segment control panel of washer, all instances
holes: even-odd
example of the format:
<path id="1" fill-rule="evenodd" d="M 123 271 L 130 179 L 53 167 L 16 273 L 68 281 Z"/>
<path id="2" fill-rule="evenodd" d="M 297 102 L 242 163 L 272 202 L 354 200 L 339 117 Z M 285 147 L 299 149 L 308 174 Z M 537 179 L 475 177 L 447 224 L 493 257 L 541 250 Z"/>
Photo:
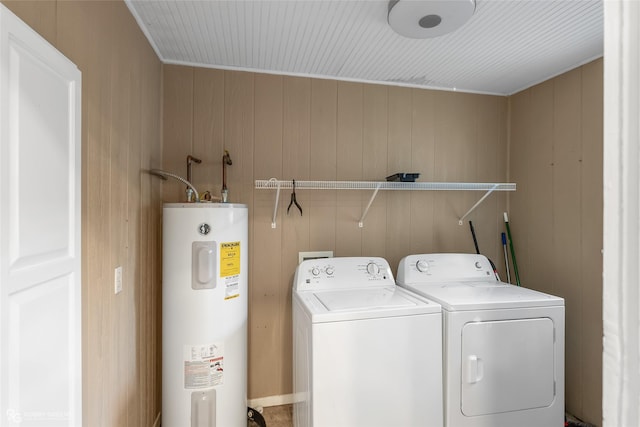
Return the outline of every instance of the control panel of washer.
<path id="1" fill-rule="evenodd" d="M 423 254 L 409 255 L 401 260 L 398 267 L 397 278 L 398 284 L 406 284 L 459 281 L 479 280 L 483 281 L 492 280 L 497 280 L 489 261 L 485 256 L 476 254 L 461 254 L 445 253 L 443 254 Z"/>
<path id="2" fill-rule="evenodd" d="M 389 264 L 385 259 L 378 257 L 337 257 L 335 258 L 327 258 L 307 260 L 300 263 L 296 270 L 293 287 L 299 291 L 304 290 L 339 289 L 355 288 L 365 286 L 396 286 Z"/>

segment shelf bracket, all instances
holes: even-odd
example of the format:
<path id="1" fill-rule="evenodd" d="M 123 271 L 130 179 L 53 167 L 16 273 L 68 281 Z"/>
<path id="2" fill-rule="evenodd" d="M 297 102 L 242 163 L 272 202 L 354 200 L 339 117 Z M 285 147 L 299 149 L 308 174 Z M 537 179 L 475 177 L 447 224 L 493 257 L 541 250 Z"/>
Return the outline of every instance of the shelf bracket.
<path id="1" fill-rule="evenodd" d="M 492 192 L 498 188 L 499 184 L 495 184 L 492 188 L 488 190 L 486 194 L 479 200 L 461 217 L 458 222 L 459 225 L 463 225 L 463 223 L 464 219 L 476 209 Z"/>
<path id="2" fill-rule="evenodd" d="M 276 222 L 277 212 L 279 204 L 279 200 L 281 185 L 281 181 L 274 179 L 276 178 L 272 178 L 268 181 L 272 181 L 276 183 L 277 183 L 277 188 L 275 201 L 274 208 L 271 225 L 271 228 L 274 229 L 276 228 Z"/>
<path id="3" fill-rule="evenodd" d="M 378 183 L 376 187 L 364 211 L 358 224 L 359 228 L 363 228 L 364 222 L 364 220 L 377 194 L 380 189 L 382 184 Z"/>

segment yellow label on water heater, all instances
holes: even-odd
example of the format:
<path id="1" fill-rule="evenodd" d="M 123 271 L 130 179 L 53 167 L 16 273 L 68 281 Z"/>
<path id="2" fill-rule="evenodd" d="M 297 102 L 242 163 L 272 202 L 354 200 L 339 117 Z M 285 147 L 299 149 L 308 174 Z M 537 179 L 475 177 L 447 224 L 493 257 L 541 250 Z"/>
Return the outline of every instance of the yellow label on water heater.
<path id="1" fill-rule="evenodd" d="M 236 242 L 226 242 L 220 244 L 220 277 L 225 277 L 236 276 L 240 274 L 240 241 Z"/>

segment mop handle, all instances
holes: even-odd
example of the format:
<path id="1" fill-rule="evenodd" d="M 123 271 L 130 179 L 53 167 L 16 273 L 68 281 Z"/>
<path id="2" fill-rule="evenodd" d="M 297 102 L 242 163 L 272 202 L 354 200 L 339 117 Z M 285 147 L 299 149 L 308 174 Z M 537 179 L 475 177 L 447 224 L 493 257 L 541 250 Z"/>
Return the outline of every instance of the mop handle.
<path id="1" fill-rule="evenodd" d="M 506 234 L 502 231 L 501 236 L 502 242 L 506 269 L 507 281 L 509 283 L 511 283 L 511 279 L 509 267 L 509 262 L 507 250 L 507 245 Z"/>
<path id="2" fill-rule="evenodd" d="M 518 271 L 514 247 L 509 225 L 508 216 L 506 212 L 504 212 L 504 217 L 505 225 L 509 242 L 513 265 L 513 269 L 517 287 L 518 286 L 521 286 Z"/>

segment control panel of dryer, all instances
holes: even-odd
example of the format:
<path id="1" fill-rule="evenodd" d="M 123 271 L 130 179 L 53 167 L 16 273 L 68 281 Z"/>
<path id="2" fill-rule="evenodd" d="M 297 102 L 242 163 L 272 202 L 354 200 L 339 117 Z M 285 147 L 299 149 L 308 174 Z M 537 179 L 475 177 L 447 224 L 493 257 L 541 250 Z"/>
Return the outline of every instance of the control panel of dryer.
<path id="1" fill-rule="evenodd" d="M 355 288 L 367 286 L 396 286 L 389 264 L 385 259 L 377 257 L 338 257 L 334 258 L 311 259 L 301 262 L 296 270 L 293 286 L 297 291 L 312 290 L 343 289 Z"/>
<path id="2" fill-rule="evenodd" d="M 402 259 L 399 264 L 397 276 L 397 280 L 398 284 L 463 281 L 473 280 L 478 281 L 496 280 L 493 270 L 489 261 L 485 256 L 477 254 L 463 254 L 445 253 L 443 254 L 422 254 L 410 255 Z"/>

